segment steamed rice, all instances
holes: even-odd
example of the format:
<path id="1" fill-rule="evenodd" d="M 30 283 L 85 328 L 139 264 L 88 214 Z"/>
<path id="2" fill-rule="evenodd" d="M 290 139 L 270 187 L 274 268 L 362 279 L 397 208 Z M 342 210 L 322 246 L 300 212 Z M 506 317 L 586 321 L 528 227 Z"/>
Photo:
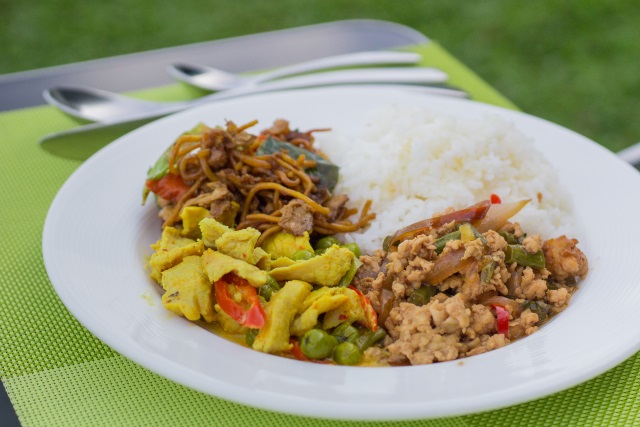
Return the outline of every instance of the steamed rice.
<path id="1" fill-rule="evenodd" d="M 352 206 L 362 206 L 368 198 L 372 200 L 372 209 L 378 216 L 368 229 L 344 235 L 345 240 L 354 241 L 365 251 L 370 253 L 381 247 L 384 238 L 404 226 L 430 217 L 450 207 L 459 209 L 489 198 L 492 193 L 496 194 L 505 202 L 531 198 L 531 203 L 514 218 L 530 232 L 540 234 L 546 238 L 572 232 L 566 219 L 571 217 L 571 208 L 567 191 L 559 186 L 556 172 L 542 154 L 534 148 L 532 141 L 521 133 L 509 122 L 501 118 L 489 116 L 479 120 L 461 119 L 417 107 L 393 107 L 377 111 L 368 121 L 365 129 L 359 130 L 356 135 L 317 135 L 320 148 L 341 167 L 341 176 L 336 192 L 349 194 Z"/>

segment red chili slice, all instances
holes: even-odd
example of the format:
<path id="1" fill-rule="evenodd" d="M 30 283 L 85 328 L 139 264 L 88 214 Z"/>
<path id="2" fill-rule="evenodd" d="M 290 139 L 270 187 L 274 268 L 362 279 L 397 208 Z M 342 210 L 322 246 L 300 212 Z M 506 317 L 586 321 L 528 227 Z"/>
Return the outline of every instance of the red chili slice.
<path id="1" fill-rule="evenodd" d="M 370 329 L 374 331 L 378 330 L 378 322 L 377 315 L 370 302 L 369 299 L 356 288 L 353 286 L 349 286 L 349 288 L 355 291 L 358 295 L 360 299 L 361 306 L 363 307 L 365 314 L 366 322 L 365 326 Z"/>
<path id="2" fill-rule="evenodd" d="M 501 202 L 501 200 L 499 196 L 495 194 L 491 194 L 490 196 L 490 200 L 492 204 L 500 204 Z"/>
<path id="3" fill-rule="evenodd" d="M 216 300 L 221 309 L 233 319 L 240 324 L 249 328 L 255 329 L 259 329 L 263 327 L 266 321 L 266 314 L 261 305 L 255 288 L 249 284 L 246 280 L 241 278 L 234 274 L 230 273 L 224 276 L 214 284 Z M 241 297 L 239 303 L 235 301 L 230 291 L 230 287 L 233 293 L 238 292 Z"/>
<path id="4" fill-rule="evenodd" d="M 495 309 L 497 317 L 497 331 L 507 337 L 509 336 L 509 313 L 504 306 L 493 304 L 491 307 Z"/>

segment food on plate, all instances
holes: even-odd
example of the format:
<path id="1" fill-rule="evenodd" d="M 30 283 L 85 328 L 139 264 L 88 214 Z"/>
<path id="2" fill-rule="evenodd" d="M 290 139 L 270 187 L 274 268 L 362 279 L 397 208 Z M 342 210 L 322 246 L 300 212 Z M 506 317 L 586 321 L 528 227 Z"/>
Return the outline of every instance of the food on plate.
<path id="1" fill-rule="evenodd" d="M 223 129 L 201 125 L 179 137 L 149 171 L 143 196 L 155 195 L 163 222 L 161 238 L 151 246 L 155 250 L 149 259 L 150 275 L 163 289 L 162 306 L 186 319 L 216 326 L 225 335 L 258 351 L 311 362 L 346 365 L 387 366 L 441 362 L 483 353 L 535 332 L 541 324 L 567 307 L 578 282 L 588 274 L 588 260 L 575 241 L 564 235 L 544 241 L 538 233 L 528 233 L 511 218 L 534 203 L 539 207 L 542 200 L 521 199 L 503 203 L 495 193 L 478 203 L 448 209 L 405 226 L 408 215 L 391 224 L 380 224 L 380 217 L 369 210 L 378 203 L 384 206 L 385 196 L 374 181 L 354 187 L 355 173 L 342 174 L 323 152 L 316 147 L 314 133 L 291 130 L 287 121 L 279 120 L 256 136 L 247 131 L 255 122 L 240 127 L 229 121 Z M 411 189 L 394 188 L 398 206 L 406 214 Z M 484 184 L 475 188 L 478 195 L 493 187 Z M 352 196 L 362 208 L 351 207 Z M 363 200 L 361 193 L 374 196 Z"/>

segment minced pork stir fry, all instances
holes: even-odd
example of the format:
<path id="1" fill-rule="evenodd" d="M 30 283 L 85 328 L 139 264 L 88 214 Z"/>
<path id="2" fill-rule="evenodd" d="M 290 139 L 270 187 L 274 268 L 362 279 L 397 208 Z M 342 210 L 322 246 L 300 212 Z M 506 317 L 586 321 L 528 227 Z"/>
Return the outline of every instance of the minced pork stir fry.
<path id="1" fill-rule="evenodd" d="M 313 146 L 313 133 L 291 130 L 287 121 L 279 120 L 256 136 L 246 132 L 255 122 L 239 127 L 228 121 L 225 129 L 199 126 L 179 137 L 149 171 L 144 194 L 154 193 L 164 222 L 161 240 L 152 245 L 154 252 L 149 261 L 152 278 L 163 288 L 163 306 L 192 321 L 215 325 L 222 335 L 258 351 L 318 363 L 371 366 L 414 365 L 453 360 L 493 350 L 536 331 L 544 321 L 566 308 L 579 280 L 585 277 L 589 265 L 576 240 L 562 236 L 544 241 L 537 235 L 529 235 L 509 219 L 529 202 L 502 203 L 497 195 L 463 210 L 452 210 L 404 228 L 385 239 L 384 247 L 372 254 L 362 254 L 357 244 L 341 242 L 333 235 L 361 230 L 375 219 L 368 201 L 360 211 L 346 208 L 348 196 L 332 194 L 338 178 L 338 168 Z"/>

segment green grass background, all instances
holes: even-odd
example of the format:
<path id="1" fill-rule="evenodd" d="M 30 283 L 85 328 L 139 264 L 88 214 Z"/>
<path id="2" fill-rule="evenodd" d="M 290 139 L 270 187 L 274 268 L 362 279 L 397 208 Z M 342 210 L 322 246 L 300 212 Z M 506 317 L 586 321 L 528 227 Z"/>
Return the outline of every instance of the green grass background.
<path id="1" fill-rule="evenodd" d="M 611 1 L 597 0 L 544 0 L 529 2 L 492 0 L 482 1 L 447 0 L 443 1 L 411 0 L 267 0 L 203 1 L 191 0 L 156 2 L 149 0 L 112 0 L 108 2 L 94 2 L 83 0 L 0 0 L 0 74 L 152 49 L 343 19 L 364 18 L 394 21 L 414 28 L 436 40 L 525 111 L 573 129 L 616 151 L 640 140 L 640 3 L 634 0 Z"/>

